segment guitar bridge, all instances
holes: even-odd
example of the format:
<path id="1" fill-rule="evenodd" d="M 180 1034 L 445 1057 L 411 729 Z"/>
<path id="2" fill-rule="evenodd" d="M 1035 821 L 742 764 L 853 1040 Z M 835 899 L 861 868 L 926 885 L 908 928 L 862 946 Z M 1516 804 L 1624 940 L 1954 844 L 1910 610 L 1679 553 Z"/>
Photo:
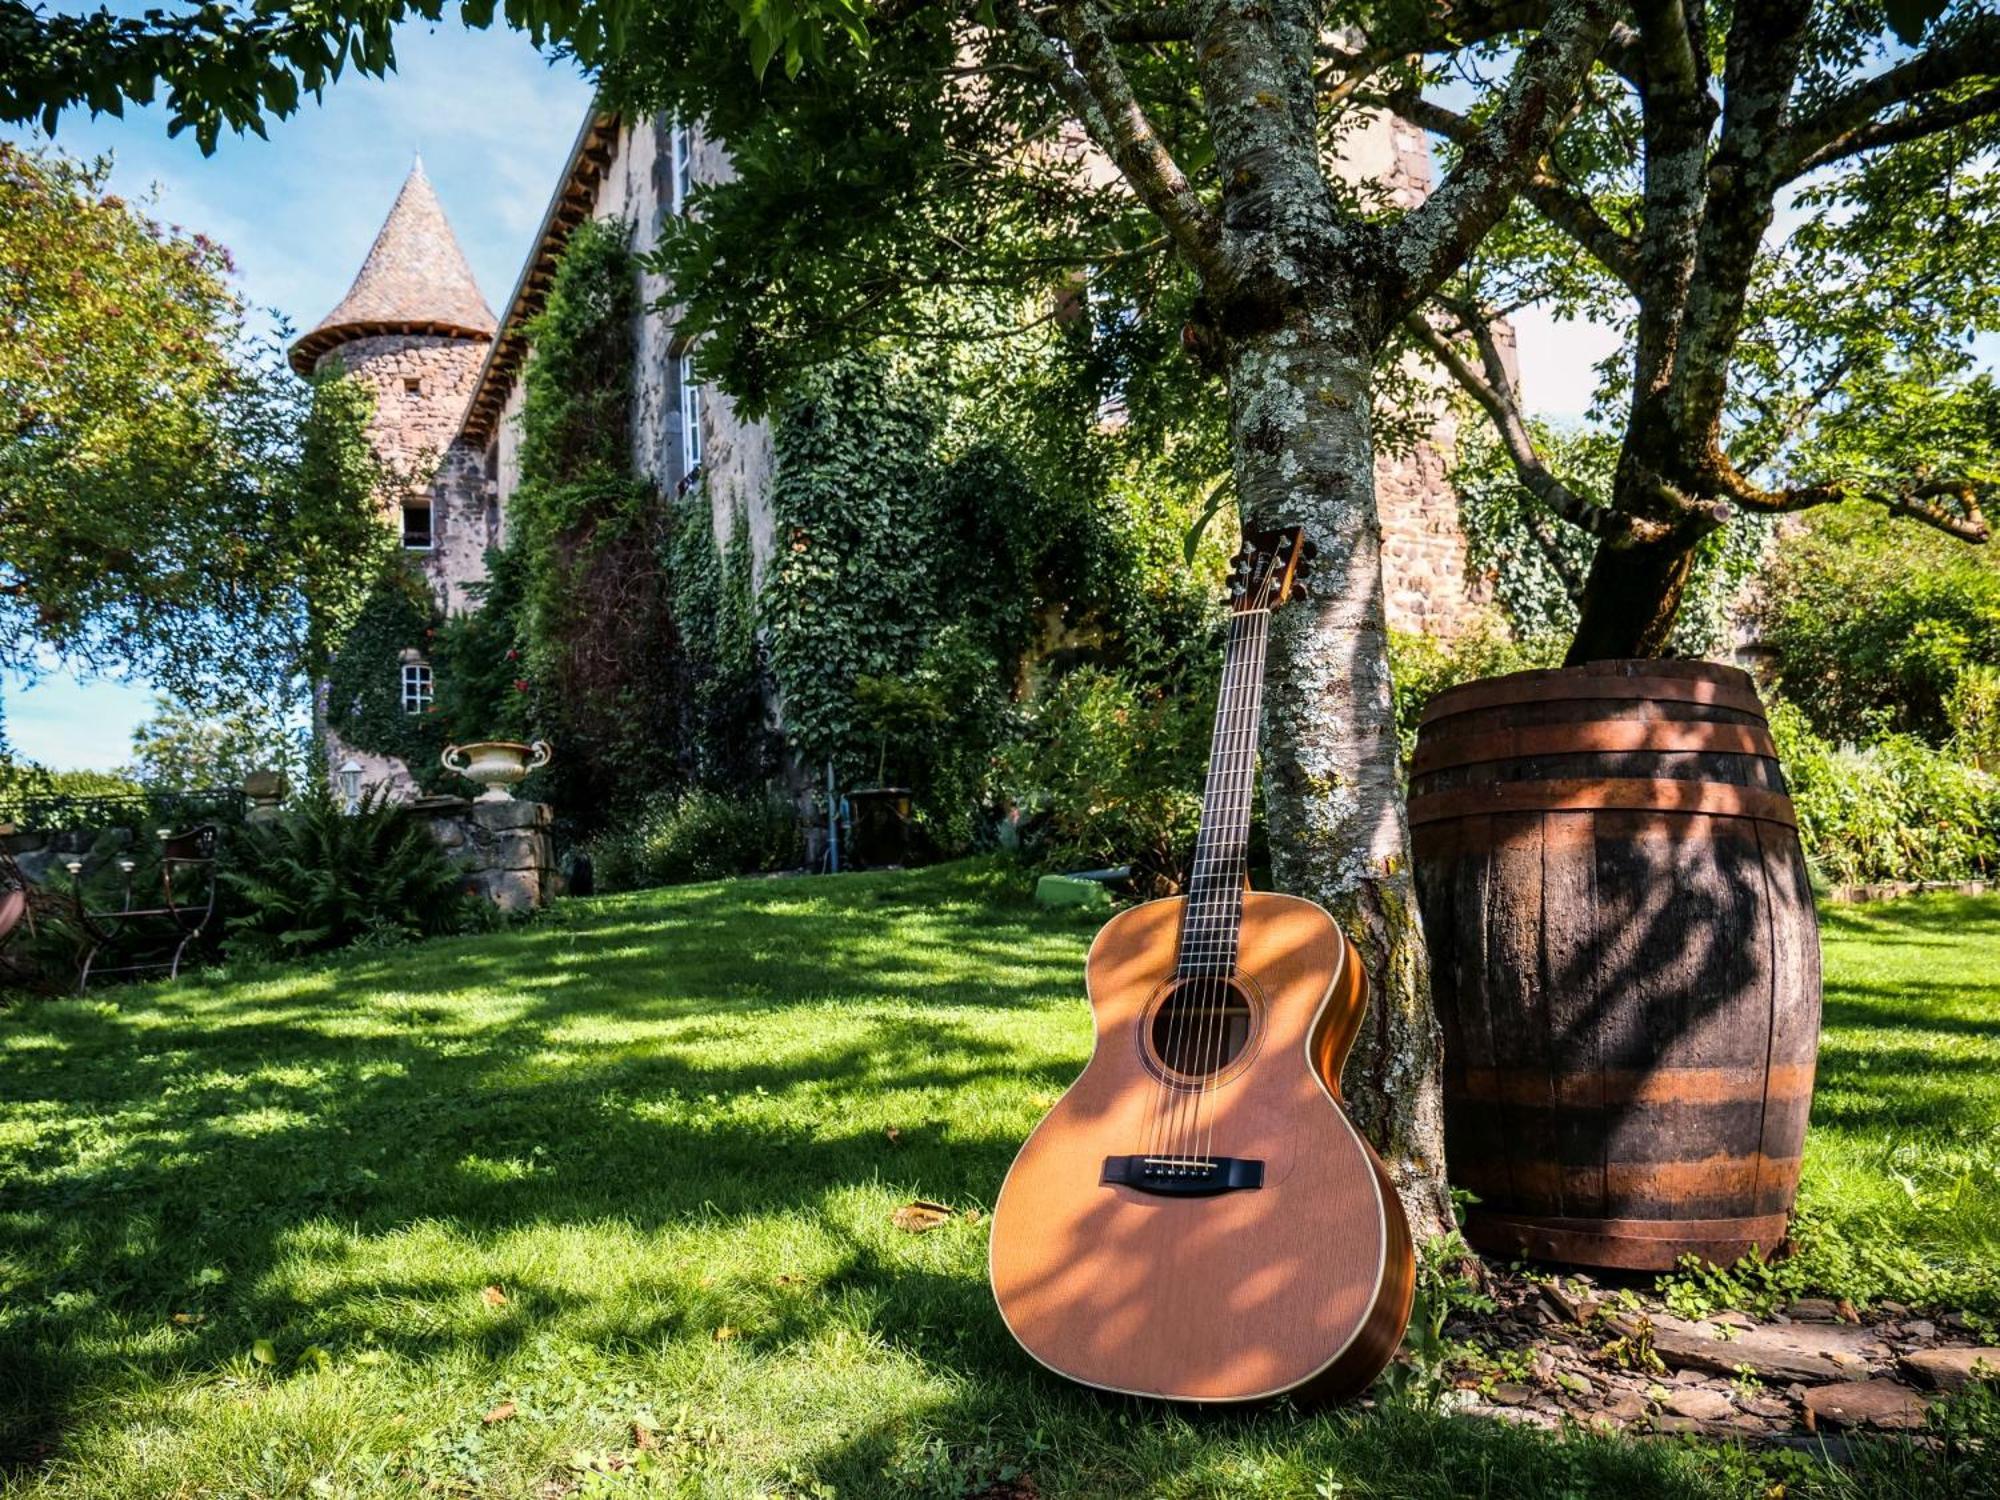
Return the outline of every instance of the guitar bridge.
<path id="1" fill-rule="evenodd" d="M 1104 1161 L 1099 1183 L 1123 1185 L 1161 1196 L 1211 1196 L 1233 1191 L 1259 1189 L 1263 1184 L 1264 1163 L 1260 1160 L 1219 1156 L 1153 1155 L 1108 1156 Z"/>

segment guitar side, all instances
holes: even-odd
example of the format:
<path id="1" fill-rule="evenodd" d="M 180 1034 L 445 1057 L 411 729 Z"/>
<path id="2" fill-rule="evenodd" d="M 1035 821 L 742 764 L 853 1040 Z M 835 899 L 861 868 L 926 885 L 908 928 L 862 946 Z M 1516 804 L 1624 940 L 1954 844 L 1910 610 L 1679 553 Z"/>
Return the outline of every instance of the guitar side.
<path id="1" fill-rule="evenodd" d="M 1207 1150 L 1259 1163 L 1263 1182 L 1254 1190 L 1182 1198 L 1100 1180 L 1106 1159 L 1140 1151 L 1159 1128 L 1163 1095 L 1147 1062 L 1149 1011 L 1173 971 L 1183 900 L 1158 901 L 1121 913 L 1100 932 L 1085 968 L 1097 1037 L 1090 1064 L 1022 1148 L 996 1203 L 989 1264 L 993 1288 L 1008 1328 L 1035 1359 L 1068 1378 L 1109 1391 L 1204 1403 L 1334 1399 L 1364 1389 L 1393 1354 L 1408 1318 L 1415 1268 L 1407 1224 L 1381 1165 L 1339 1105 L 1338 1072 L 1366 1009 L 1366 981 L 1347 941 L 1327 915 L 1311 902 L 1265 892 L 1245 896 L 1238 968 L 1255 990 L 1256 1025 L 1240 1059 L 1202 1099 Z"/>

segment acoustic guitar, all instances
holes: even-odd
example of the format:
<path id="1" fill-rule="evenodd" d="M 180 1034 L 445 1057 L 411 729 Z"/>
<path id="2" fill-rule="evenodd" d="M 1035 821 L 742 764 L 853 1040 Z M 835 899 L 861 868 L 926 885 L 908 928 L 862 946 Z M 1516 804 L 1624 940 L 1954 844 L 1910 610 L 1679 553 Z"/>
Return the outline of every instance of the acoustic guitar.
<path id="1" fill-rule="evenodd" d="M 1199 1403 L 1337 1399 L 1363 1390 L 1396 1351 L 1409 1316 L 1415 1271 L 1408 1224 L 1379 1160 L 1341 1108 L 1338 1075 L 1366 1010 L 1368 985 L 1357 951 L 1326 912 L 1306 899 L 1247 890 L 1246 852 L 1268 630 L 1272 612 L 1301 593 L 1313 546 L 1293 528 L 1249 537 L 1231 570 L 1232 615 L 1198 838 L 1185 894 L 1128 908 L 1101 929 L 1085 963 L 1096 1038 L 1089 1065 L 1024 1144 L 1004 1183 L 993 1215 L 990 1282 L 1007 1328 L 1034 1359 L 1062 1376 L 1105 1391 Z"/>

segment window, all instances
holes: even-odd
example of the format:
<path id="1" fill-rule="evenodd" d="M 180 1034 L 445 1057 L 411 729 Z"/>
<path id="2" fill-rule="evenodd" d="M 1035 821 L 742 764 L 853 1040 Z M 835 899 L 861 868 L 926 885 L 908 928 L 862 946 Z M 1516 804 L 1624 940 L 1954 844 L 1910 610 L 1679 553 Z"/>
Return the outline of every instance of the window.
<path id="1" fill-rule="evenodd" d="M 422 395 L 422 382 L 421 377 L 413 376 L 406 376 L 403 380 L 403 388 L 406 395 L 417 396 Z"/>
<path id="2" fill-rule="evenodd" d="M 401 699 L 403 711 L 407 714 L 421 714 L 428 711 L 433 701 L 433 669 L 426 663 L 404 663 L 401 669 Z"/>
<path id="3" fill-rule="evenodd" d="M 693 186 L 692 169 L 692 141 L 691 130 L 687 125 L 677 122 L 670 131 L 671 173 L 670 192 L 670 208 L 676 214 L 684 213 Z"/>
<path id="4" fill-rule="evenodd" d="M 432 506 L 429 500 L 409 500 L 402 503 L 402 546 L 410 550 L 429 550 L 433 548 Z"/>
<path id="5" fill-rule="evenodd" d="M 695 373 L 695 363 L 692 354 L 684 354 L 679 362 L 680 410 L 683 468 L 683 478 L 693 475 L 700 467 L 703 459 L 703 441 L 702 424 L 704 404 L 702 388 Z"/>

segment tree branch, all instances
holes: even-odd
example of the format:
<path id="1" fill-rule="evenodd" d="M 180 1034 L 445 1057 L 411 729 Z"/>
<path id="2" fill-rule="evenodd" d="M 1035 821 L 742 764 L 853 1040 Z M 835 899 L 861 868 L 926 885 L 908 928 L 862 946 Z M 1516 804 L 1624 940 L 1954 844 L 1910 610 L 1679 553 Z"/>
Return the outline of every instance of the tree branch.
<path id="1" fill-rule="evenodd" d="M 1622 284 L 1636 293 L 1638 286 L 1636 243 L 1605 220 L 1587 194 L 1538 165 L 1525 181 L 1520 192 L 1550 223 L 1567 235 Z M 1475 136 L 1477 127 L 1467 117 L 1410 92 L 1399 92 L 1383 101 L 1395 114 L 1425 129 L 1461 144 Z"/>
<path id="2" fill-rule="evenodd" d="M 1195 23 L 1192 13 L 1184 4 L 1171 4 L 1143 11 L 1115 13 L 1105 18 L 1105 30 L 1110 39 L 1121 44 L 1142 44 L 1188 42 L 1194 37 Z"/>
<path id="3" fill-rule="evenodd" d="M 1023 48 L 1098 145 L 1111 157 L 1136 195 L 1159 218 L 1173 240 L 1207 282 L 1226 278 L 1226 265 L 1221 253 L 1219 224 L 1165 146 L 1129 84 L 1095 0 L 1078 0 L 1063 7 L 1067 34 L 1060 44 L 1015 0 L 1002 0 L 995 17 Z"/>
<path id="4" fill-rule="evenodd" d="M 1928 109 L 1910 111 L 1887 120 L 1871 120 L 1832 137 L 1803 155 L 1794 156 L 1785 169 L 1785 180 L 1790 181 L 1828 164 L 1871 150 L 1940 133 L 2000 113 L 2000 84 L 1962 99 Z"/>
<path id="5" fill-rule="evenodd" d="M 1417 311 L 1404 318 L 1405 327 L 1487 413 L 1509 456 L 1522 487 L 1551 512 L 1585 532 L 1598 537 L 1629 536 L 1649 528 L 1664 536 L 1669 528 L 1620 513 L 1578 495 L 1549 470 L 1530 433 L 1489 321 L 1475 311 L 1465 319 L 1479 353 L 1481 368 L 1475 368 L 1451 338 Z"/>
<path id="6" fill-rule="evenodd" d="M 1989 542 L 1991 533 L 1980 504 L 1981 486 L 1964 479 L 1915 480 L 1889 492 L 1860 489 L 1839 481 L 1772 491 L 1759 488 L 1740 473 L 1723 454 L 1712 454 L 1707 479 L 1717 490 L 1745 508 L 1767 514 L 1795 513 L 1827 504 L 1858 501 L 1881 505 L 1893 515 L 1906 516 L 1973 545 Z M 1958 501 L 1956 512 L 1937 502 L 1946 498 Z"/>
<path id="7" fill-rule="evenodd" d="M 1913 102 L 1925 94 L 1972 79 L 2000 75 L 2000 13 L 1975 16 L 1944 40 L 1891 68 L 1849 86 L 1797 120 L 1788 139 L 1791 178 L 1824 163 L 1867 148 L 1867 142 L 1836 149 L 1837 143 L 1862 141 L 1871 128 L 1897 123 L 1877 121 L 1885 111 Z M 1939 130 L 1964 121 L 1940 116 Z M 1894 139 L 1910 139 L 1929 131 L 1916 130 Z M 1956 112 L 1957 106 L 1945 105 L 1939 110 Z M 1872 143 L 1890 144 L 1890 138 Z M 1994 103 L 1978 113 L 1990 112 Z"/>
<path id="8" fill-rule="evenodd" d="M 1461 159 L 1429 198 L 1395 225 L 1386 237 L 1395 284 L 1385 300 L 1397 319 L 1423 301 L 1501 217 L 1515 193 L 1532 174 L 1577 101 L 1583 81 L 1604 42 L 1611 21 L 1607 0 L 1557 0 L 1544 27 L 1523 46 L 1500 106 L 1462 147 Z"/>

